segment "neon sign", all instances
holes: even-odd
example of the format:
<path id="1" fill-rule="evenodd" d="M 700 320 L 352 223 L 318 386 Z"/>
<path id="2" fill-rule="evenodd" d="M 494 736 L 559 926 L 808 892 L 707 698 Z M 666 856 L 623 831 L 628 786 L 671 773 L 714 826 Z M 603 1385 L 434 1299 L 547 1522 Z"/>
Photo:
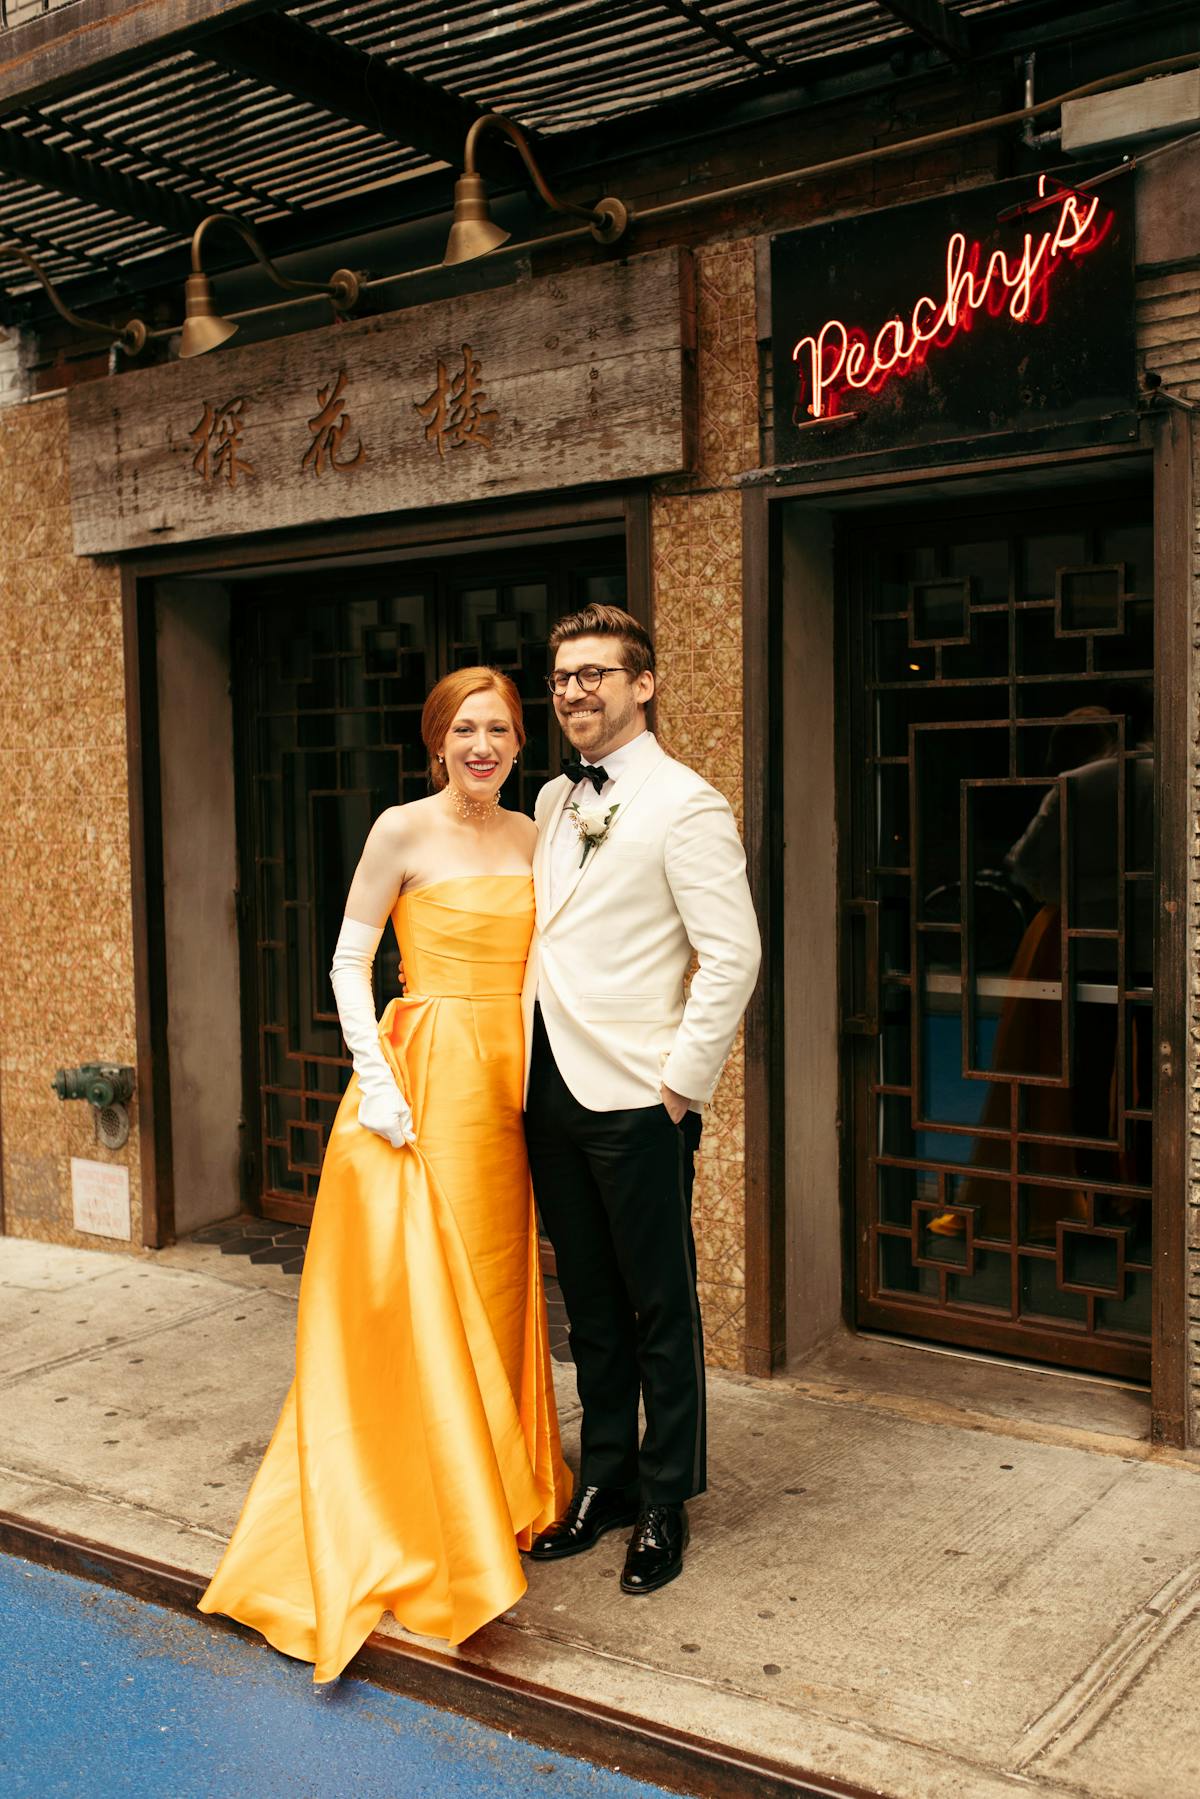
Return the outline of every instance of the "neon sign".
<path id="1" fill-rule="evenodd" d="M 946 349 L 960 333 L 970 331 L 975 316 L 982 311 L 995 318 L 1005 313 L 1016 324 L 1040 324 L 1047 318 L 1050 279 L 1066 260 L 1079 261 L 1105 241 L 1113 214 L 1099 221 L 1100 198 L 1066 190 L 1047 196 L 1045 175 L 1037 184 L 1042 208 L 1058 206 L 1056 222 L 1038 235 L 1025 233 L 1019 253 L 995 248 L 984 265 L 984 247 L 978 239 L 969 244 L 965 233 L 955 230 L 946 243 L 944 286 L 938 295 L 920 294 L 906 322 L 896 313 L 881 326 L 872 340 L 861 327 L 851 327 L 831 316 L 817 333 L 799 338 L 790 354 L 800 382 L 792 423 L 837 417 L 847 394 L 859 389 L 877 394 L 891 378 L 904 376 L 925 362 L 931 349 Z"/>

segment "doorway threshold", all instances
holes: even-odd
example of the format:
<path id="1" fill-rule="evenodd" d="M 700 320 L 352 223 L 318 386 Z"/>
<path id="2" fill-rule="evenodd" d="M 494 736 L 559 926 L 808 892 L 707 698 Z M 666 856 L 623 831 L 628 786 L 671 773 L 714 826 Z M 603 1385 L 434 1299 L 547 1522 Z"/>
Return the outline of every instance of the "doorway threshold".
<path id="1" fill-rule="evenodd" d="M 1033 1440 L 1062 1442 L 1128 1457 L 1164 1456 L 1195 1465 L 1195 1456 L 1178 1451 L 1164 1451 L 1151 1443 L 1151 1396 L 1148 1388 L 1131 1382 L 872 1333 L 855 1333 L 844 1327 L 789 1365 L 778 1379 L 813 1398 L 862 1405 L 924 1421 L 1026 1436 Z"/>

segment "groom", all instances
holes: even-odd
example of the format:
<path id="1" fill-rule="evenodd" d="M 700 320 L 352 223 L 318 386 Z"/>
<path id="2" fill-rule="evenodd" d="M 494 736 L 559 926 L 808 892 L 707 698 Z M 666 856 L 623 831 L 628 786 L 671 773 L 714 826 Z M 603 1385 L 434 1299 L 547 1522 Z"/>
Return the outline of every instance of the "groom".
<path id="1" fill-rule="evenodd" d="M 616 606 L 594 605 L 559 621 L 548 640 L 554 665 L 549 681 L 558 720 L 576 754 L 538 796 L 535 865 L 537 928 L 524 990 L 527 1052 L 526 1132 L 536 1200 L 556 1254 L 583 1412 L 580 1480 L 568 1511 L 534 1541 L 530 1555 L 546 1561 L 586 1551 L 608 1530 L 633 1525 L 620 1585 L 627 1594 L 649 1593 L 679 1575 L 688 1535 L 685 1501 L 705 1488 L 705 1405 L 703 1351 L 690 1212 L 702 1105 L 710 1099 L 757 977 L 761 947 L 741 847 L 729 805 L 709 784 L 664 752 L 646 726 L 646 708 L 655 693 L 655 655 L 646 629 Z M 699 962 L 685 1001 L 684 984 L 694 954 Z M 647 1421 L 639 1449 L 639 1396 Z"/>

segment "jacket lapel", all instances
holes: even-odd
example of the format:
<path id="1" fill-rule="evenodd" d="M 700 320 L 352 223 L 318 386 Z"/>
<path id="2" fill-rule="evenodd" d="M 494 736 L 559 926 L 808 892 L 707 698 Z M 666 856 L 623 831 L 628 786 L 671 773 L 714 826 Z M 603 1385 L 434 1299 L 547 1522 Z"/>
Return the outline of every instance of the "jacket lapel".
<path id="1" fill-rule="evenodd" d="M 665 755 L 652 734 L 648 732 L 639 742 L 638 751 L 614 783 L 610 793 L 600 802 L 607 809 L 615 805 L 619 807 L 609 829 L 613 832 L 620 826 L 634 797 Z M 570 785 L 557 805 L 543 835 L 546 855 L 544 883 L 547 902 L 545 911 L 539 913 L 543 926 L 558 914 L 596 863 L 603 858 L 604 844 L 592 851 L 581 864 L 582 842 L 575 858 L 571 877 L 559 893 L 552 907 L 549 903 L 549 847 L 571 790 Z"/>

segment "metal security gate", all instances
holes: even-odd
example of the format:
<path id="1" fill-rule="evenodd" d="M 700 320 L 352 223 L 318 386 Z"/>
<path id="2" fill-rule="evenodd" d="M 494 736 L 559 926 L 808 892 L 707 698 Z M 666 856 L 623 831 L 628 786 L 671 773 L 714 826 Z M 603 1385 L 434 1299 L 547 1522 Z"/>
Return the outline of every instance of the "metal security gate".
<path id="1" fill-rule="evenodd" d="M 1098 504 L 1031 505 L 1019 513 L 860 519 L 842 544 L 851 605 L 841 664 L 850 733 L 844 989 L 852 1068 L 857 1314 L 860 1324 L 1080 1368 L 1148 1378 L 1151 1311 L 1153 952 L 1153 678 L 1155 637 L 1150 496 L 1122 489 Z"/>
<path id="2" fill-rule="evenodd" d="M 538 788 L 558 766 L 559 734 L 544 682 L 547 634 L 555 618 L 591 600 L 625 603 L 625 545 L 619 538 L 440 562 L 338 570 L 239 585 L 234 604 L 246 1142 L 243 1179 L 245 1203 L 268 1216 L 305 1223 L 310 1219 L 328 1132 L 350 1073 L 327 975 L 349 884 L 371 823 L 386 806 L 419 798 L 428 791 L 419 720 L 426 693 L 437 679 L 454 668 L 487 662 L 512 676 L 522 696 L 528 739 L 504 802 L 531 811 Z M 376 965 L 378 1008 L 397 990 L 397 947 L 388 929 Z"/>

